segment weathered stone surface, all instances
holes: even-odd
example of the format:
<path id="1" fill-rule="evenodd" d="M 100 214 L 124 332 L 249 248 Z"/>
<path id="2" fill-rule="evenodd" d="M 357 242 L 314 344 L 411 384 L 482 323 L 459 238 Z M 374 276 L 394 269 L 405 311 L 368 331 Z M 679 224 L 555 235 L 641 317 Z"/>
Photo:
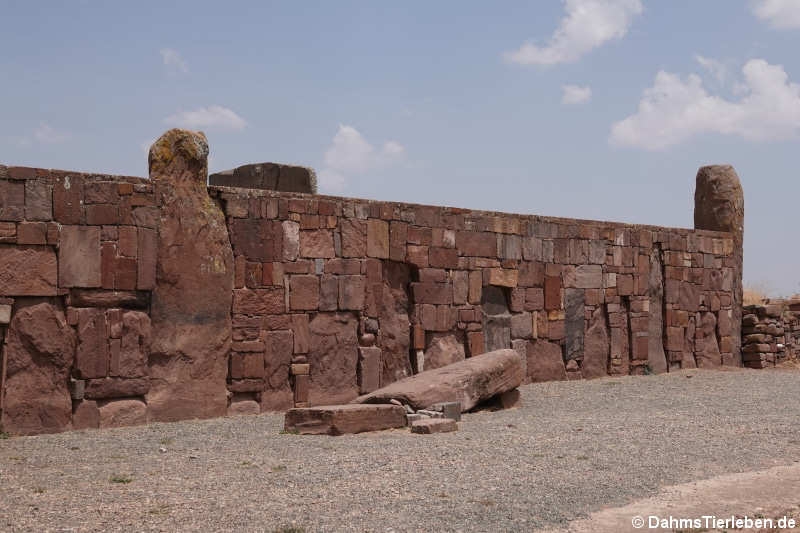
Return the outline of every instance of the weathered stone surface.
<path id="1" fill-rule="evenodd" d="M 593 312 L 589 327 L 586 333 L 585 346 L 581 368 L 582 377 L 588 379 L 606 376 L 608 373 L 610 346 L 608 327 L 604 310 L 600 306 Z"/>
<path id="2" fill-rule="evenodd" d="M 99 410 L 99 422 L 100 428 L 106 428 L 121 427 L 146 424 L 148 407 L 142 401 L 135 399 L 122 399 L 120 400 L 111 400 L 100 405 Z"/>
<path id="3" fill-rule="evenodd" d="M 458 431 L 458 424 L 455 420 L 447 418 L 430 418 L 416 421 L 411 424 L 411 432 L 417 434 L 428 434 L 449 432 Z"/>
<path id="4" fill-rule="evenodd" d="M 48 247 L 0 245 L 0 296 L 53 296 L 57 294 L 58 276 L 58 269 L 55 251 Z"/>
<path id="5" fill-rule="evenodd" d="M 146 394 L 150 388 L 150 381 L 146 378 L 137 378 L 133 379 L 108 377 L 108 378 L 91 379 L 86 381 L 85 397 L 91 399 L 117 398 L 121 397 L 142 396 Z"/>
<path id="6" fill-rule="evenodd" d="M 72 415 L 72 428 L 76 430 L 89 429 L 94 429 L 99 427 L 100 419 L 100 413 L 96 402 L 92 400 L 82 400 L 76 407 Z"/>
<path id="7" fill-rule="evenodd" d="M 389 259 L 389 224 L 385 221 L 370 218 L 367 222 L 367 256 L 372 257 L 385 259 Z"/>
<path id="8" fill-rule="evenodd" d="M 340 223 L 342 246 L 342 257 L 347 257 L 362 258 L 366 256 L 366 223 L 362 220 L 350 218 L 343 218 Z"/>
<path id="9" fill-rule="evenodd" d="M 149 157 L 150 176 L 161 196 L 156 283 L 152 296 L 152 344 L 149 359 L 151 386 L 147 396 L 147 415 L 149 420 L 165 421 L 223 416 L 227 409 L 227 357 L 231 340 L 231 300 L 234 272 L 233 255 L 223 213 L 209 197 L 206 188 L 208 147 L 204 134 L 175 129 L 167 132 L 152 145 Z"/>
<path id="10" fill-rule="evenodd" d="M 527 339 L 531 337 L 533 333 L 533 325 L 531 312 L 523 312 L 514 314 L 511 319 L 511 337 L 514 339 Z"/>
<path id="11" fill-rule="evenodd" d="M 744 219 L 744 205 L 743 192 L 739 178 L 732 166 L 728 165 L 702 166 L 698 171 L 696 179 L 694 221 L 695 229 L 701 229 L 732 232 L 733 236 L 733 245 L 732 256 L 733 270 L 731 278 L 733 295 L 732 332 L 731 336 L 733 359 L 738 360 L 741 353 L 741 338 L 742 274 Z"/>
<path id="12" fill-rule="evenodd" d="M 210 174 L 208 184 L 218 186 L 248 188 L 317 194 L 317 181 L 316 174 L 312 168 L 285 164 L 265 162 L 244 165 L 233 169 Z"/>
<path id="13" fill-rule="evenodd" d="M 528 376 L 531 382 L 538 382 L 558 380 L 566 380 L 566 371 L 561 348 L 558 344 L 539 339 L 529 343 L 527 349 L 527 370 Z"/>
<path id="14" fill-rule="evenodd" d="M 282 314 L 285 310 L 284 288 L 269 288 L 267 289 L 237 289 L 233 291 L 233 314 L 258 315 Z"/>
<path id="15" fill-rule="evenodd" d="M 411 326 L 408 313 L 409 307 L 409 295 L 407 289 L 410 278 L 410 272 L 407 264 L 384 261 L 382 267 L 383 288 L 378 306 L 378 312 L 381 334 L 378 339 L 378 345 L 382 351 L 381 385 L 385 385 L 412 375 L 411 361 L 410 356 Z"/>
<path id="16" fill-rule="evenodd" d="M 234 399 L 231 403 L 227 410 L 227 416 L 256 415 L 260 414 L 261 410 L 259 404 L 255 400 L 249 399 L 244 399 L 238 400 Z"/>
<path id="17" fill-rule="evenodd" d="M 698 368 L 712 368 L 720 366 L 722 362 L 721 355 L 716 335 L 716 328 L 717 320 L 715 314 L 710 312 L 706 312 L 701 315 L 700 323 L 697 329 L 696 334 L 695 356 Z"/>
<path id="18" fill-rule="evenodd" d="M 78 377 L 84 379 L 104 377 L 108 374 L 109 364 L 108 331 L 105 310 L 94 308 L 78 309 L 78 344 L 75 361 L 75 367 Z"/>
<path id="19" fill-rule="evenodd" d="M 662 373 L 667 371 L 667 361 L 664 349 L 664 319 L 663 314 L 664 304 L 663 265 L 660 248 L 653 248 L 650 255 L 650 263 L 648 289 L 649 305 L 648 340 L 648 365 L 653 373 Z"/>
<path id="20" fill-rule="evenodd" d="M 143 312 L 129 311 L 122 314 L 122 327 L 120 347 L 118 354 L 112 353 L 109 375 L 130 378 L 144 377 L 148 375 L 148 369 L 147 365 L 150 347 L 152 330 L 149 316 Z"/>
<path id="21" fill-rule="evenodd" d="M 381 349 L 373 346 L 371 347 L 358 347 L 359 356 L 358 363 L 358 376 L 359 394 L 365 394 L 371 392 L 379 388 L 380 384 L 381 364 Z"/>
<path id="22" fill-rule="evenodd" d="M 291 310 L 316 310 L 319 305 L 319 278 L 315 275 L 295 275 L 290 278 L 290 306 Z"/>
<path id="23" fill-rule="evenodd" d="M 308 258 L 330 258 L 335 257 L 333 235 L 331 231 L 320 229 L 321 230 L 309 230 L 300 232 L 300 256 Z"/>
<path id="24" fill-rule="evenodd" d="M 515 388 L 521 384 L 524 378 L 525 368 L 521 358 L 514 350 L 506 349 L 483 354 L 443 367 L 418 374 L 384 387 L 370 394 L 357 398 L 353 403 L 386 403 L 395 398 L 417 410 L 426 408 L 436 403 L 457 401 L 461 403 L 462 411 L 468 411 L 481 402 L 495 395 Z"/>
<path id="25" fill-rule="evenodd" d="M 406 415 L 403 407 L 391 404 L 371 405 L 345 404 L 347 405 L 329 405 L 320 407 L 298 408 L 291 409 L 286 413 L 284 427 L 286 431 L 304 434 L 325 434 L 334 436 L 403 427 L 406 425 Z"/>
<path id="26" fill-rule="evenodd" d="M 299 238 L 300 226 L 298 223 L 291 221 L 282 221 L 283 235 L 283 261 L 293 261 L 297 259 L 299 252 Z"/>
<path id="27" fill-rule="evenodd" d="M 100 239 L 100 228 L 95 226 L 82 226 L 66 225 L 61 227 L 58 259 L 59 287 L 101 287 L 101 262 Z"/>
<path id="28" fill-rule="evenodd" d="M 482 290 L 481 309 L 482 326 L 486 352 L 511 348 L 511 317 L 504 291 L 500 287 L 487 286 Z"/>
<path id="29" fill-rule="evenodd" d="M 566 346 L 566 360 L 583 358 L 584 346 L 585 314 L 585 297 L 583 289 L 565 289 L 565 324 Z"/>
<path id="30" fill-rule="evenodd" d="M 289 377 L 294 343 L 292 331 L 270 331 L 264 333 L 265 351 L 264 358 L 265 389 L 262 394 L 261 403 L 261 411 L 288 409 L 292 404 L 292 392 L 290 386 Z"/>
<path id="31" fill-rule="evenodd" d="M 72 414 L 70 393 L 67 386 L 68 374 L 74 358 L 75 337 L 62 312 L 48 303 L 41 303 L 17 310 L 8 328 L 5 350 L 7 361 L 5 388 L 2 417 L 3 430 L 12 434 L 33 434 L 63 431 L 69 428 Z"/>
<path id="32" fill-rule="evenodd" d="M 465 360 L 465 353 L 464 342 L 454 333 L 447 332 L 445 333 L 431 333 L 427 349 L 425 351 L 425 357 L 424 370 L 431 370 L 443 367 L 461 361 Z"/>
<path id="33" fill-rule="evenodd" d="M 357 373 L 358 349 L 357 334 L 358 321 L 353 315 L 346 313 L 319 313 L 310 323 L 311 344 L 308 357 L 311 368 L 309 399 L 313 405 L 340 403 L 348 401 L 358 396 Z"/>

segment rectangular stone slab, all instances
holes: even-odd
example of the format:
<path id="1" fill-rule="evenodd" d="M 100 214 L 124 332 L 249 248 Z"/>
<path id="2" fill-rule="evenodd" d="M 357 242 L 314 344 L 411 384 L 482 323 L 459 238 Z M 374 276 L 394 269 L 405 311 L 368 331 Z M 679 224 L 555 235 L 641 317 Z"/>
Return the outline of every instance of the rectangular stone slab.
<path id="1" fill-rule="evenodd" d="M 439 419 L 428 419 L 416 421 L 411 425 L 411 432 L 419 434 L 428 434 L 458 431 L 458 425 L 455 420 L 444 418 Z"/>
<path id="2" fill-rule="evenodd" d="M 462 412 L 468 411 L 481 402 L 501 393 L 517 388 L 522 382 L 525 376 L 525 364 L 518 353 L 511 349 L 502 349 L 483 354 L 439 368 L 421 373 L 388 385 L 369 394 L 358 397 L 351 403 L 372 404 L 389 403 L 392 398 L 409 405 L 416 410 L 425 409 L 440 402 L 460 402 Z"/>
<path id="3" fill-rule="evenodd" d="M 286 412 L 284 429 L 288 432 L 296 432 L 302 434 L 316 434 L 339 435 L 381 430 L 406 426 L 406 415 L 403 407 L 391 404 L 371 405 L 345 404 L 291 409 Z"/>

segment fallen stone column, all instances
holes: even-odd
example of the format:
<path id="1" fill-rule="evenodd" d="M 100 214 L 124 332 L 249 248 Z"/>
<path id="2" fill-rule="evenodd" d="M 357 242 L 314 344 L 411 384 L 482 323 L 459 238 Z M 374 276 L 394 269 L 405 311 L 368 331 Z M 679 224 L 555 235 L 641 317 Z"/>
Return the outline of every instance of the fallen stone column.
<path id="1" fill-rule="evenodd" d="M 361 405 L 347 404 L 305 408 L 295 408 L 288 410 L 285 416 L 284 431 L 303 434 L 319 434 L 336 435 L 349 434 L 403 427 L 406 425 L 406 412 L 401 406 L 393 405 Z"/>
<path id="2" fill-rule="evenodd" d="M 389 403 L 392 398 L 417 410 L 427 408 L 435 404 L 445 402 L 460 402 L 462 412 L 468 411 L 480 403 L 497 395 L 517 388 L 522 382 L 525 376 L 525 363 L 518 353 L 511 349 L 503 349 L 483 354 L 436 369 L 424 372 L 402 380 L 355 399 L 352 403 Z"/>

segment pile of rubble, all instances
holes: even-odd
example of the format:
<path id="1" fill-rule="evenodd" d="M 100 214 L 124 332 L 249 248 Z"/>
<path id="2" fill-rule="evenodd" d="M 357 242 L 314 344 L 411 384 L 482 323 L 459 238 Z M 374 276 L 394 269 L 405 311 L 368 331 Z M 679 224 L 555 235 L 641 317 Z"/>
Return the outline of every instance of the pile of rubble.
<path id="1" fill-rule="evenodd" d="M 525 360 L 514 350 L 504 349 L 487 353 L 404 379 L 353 400 L 351 404 L 296 408 L 286 412 L 284 430 L 291 433 L 340 435 L 409 426 L 412 432 L 424 434 L 455 431 L 462 413 L 483 406 L 510 407 L 519 400 L 518 388 L 525 376 Z"/>

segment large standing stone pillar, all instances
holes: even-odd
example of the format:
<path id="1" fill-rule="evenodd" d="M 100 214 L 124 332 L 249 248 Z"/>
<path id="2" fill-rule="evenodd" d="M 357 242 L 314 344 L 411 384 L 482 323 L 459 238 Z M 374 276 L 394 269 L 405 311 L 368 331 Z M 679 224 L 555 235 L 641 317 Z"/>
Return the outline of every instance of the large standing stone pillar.
<path id="1" fill-rule="evenodd" d="M 151 384 L 147 397 L 149 420 L 166 421 L 224 416 L 227 408 L 226 386 L 227 358 L 231 340 L 231 305 L 234 271 L 232 250 L 223 213 L 206 192 L 208 145 L 204 134 L 172 128 L 152 145 L 149 155 L 149 170 L 159 199 L 160 215 L 158 234 L 157 273 L 156 286 L 152 293 L 151 314 L 153 334 L 149 361 Z"/>
<path id="2" fill-rule="evenodd" d="M 734 240 L 733 263 L 734 274 L 733 276 L 732 349 L 734 360 L 741 362 L 742 277 L 744 214 L 743 192 L 739 178 L 733 167 L 729 165 L 702 166 L 697 173 L 696 182 L 694 220 L 695 229 L 731 232 Z"/>

